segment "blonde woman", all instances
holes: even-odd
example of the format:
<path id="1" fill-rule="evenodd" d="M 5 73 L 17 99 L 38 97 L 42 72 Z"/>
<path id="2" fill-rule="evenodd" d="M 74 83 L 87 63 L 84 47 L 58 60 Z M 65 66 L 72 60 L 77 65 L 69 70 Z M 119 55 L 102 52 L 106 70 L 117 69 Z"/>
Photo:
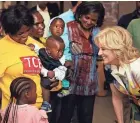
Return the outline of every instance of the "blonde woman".
<path id="1" fill-rule="evenodd" d="M 123 114 L 123 102 L 122 98 L 121 93 L 128 95 L 132 101 L 133 107 L 134 105 L 136 109 L 137 107 L 137 112 L 135 111 L 134 113 L 135 117 L 132 117 L 136 119 L 140 119 L 140 105 L 139 107 L 140 101 L 140 68 L 139 70 L 140 62 L 140 56 L 139 51 L 135 48 L 133 47 L 132 43 L 132 39 L 130 33 L 126 30 L 118 26 L 113 26 L 115 27 L 110 27 L 106 28 L 99 33 L 95 38 L 95 42 L 96 44 L 99 48 L 99 52 L 98 54 L 102 56 L 104 64 L 110 64 L 111 66 L 111 73 L 116 80 L 115 82 L 114 80 L 114 86 L 112 86 L 112 88 L 116 94 L 112 94 L 112 98 L 114 107 L 118 120 L 119 123 L 124 123 Z"/>

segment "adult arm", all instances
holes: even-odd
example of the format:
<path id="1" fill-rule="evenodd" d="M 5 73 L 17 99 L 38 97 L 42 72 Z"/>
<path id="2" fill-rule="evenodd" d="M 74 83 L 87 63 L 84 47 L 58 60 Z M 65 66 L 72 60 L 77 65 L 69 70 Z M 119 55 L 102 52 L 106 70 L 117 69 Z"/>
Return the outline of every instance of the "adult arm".
<path id="1" fill-rule="evenodd" d="M 72 12 L 75 13 L 77 8 L 82 2 L 83 1 L 78 1 L 76 5 L 72 8 Z"/>
<path id="2" fill-rule="evenodd" d="M 112 82 L 110 85 L 110 86 L 112 93 L 112 101 L 115 112 L 118 122 L 119 123 L 124 123 L 123 110 L 123 99 L 122 95 L 116 88 Z"/>

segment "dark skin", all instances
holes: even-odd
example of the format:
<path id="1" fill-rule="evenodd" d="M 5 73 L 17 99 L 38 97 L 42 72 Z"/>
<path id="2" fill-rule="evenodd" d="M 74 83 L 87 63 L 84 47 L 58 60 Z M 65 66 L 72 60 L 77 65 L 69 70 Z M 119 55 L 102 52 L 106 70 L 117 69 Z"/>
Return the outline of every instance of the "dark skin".
<path id="1" fill-rule="evenodd" d="M 91 33 L 91 29 L 96 25 L 98 18 L 98 13 L 88 13 L 90 14 L 82 15 L 80 17 L 80 23 L 79 27 L 80 27 L 84 34 L 87 38 L 88 39 Z"/>
<path id="2" fill-rule="evenodd" d="M 31 36 L 36 39 L 40 39 L 38 38 L 43 37 L 45 25 L 44 24 L 44 20 L 42 16 L 39 12 L 37 12 L 33 14 L 34 22 L 34 24 L 31 30 Z"/>
<path id="3" fill-rule="evenodd" d="M 26 90 L 22 92 L 20 97 L 19 98 L 18 100 L 17 98 L 17 103 L 18 105 L 29 104 L 35 104 L 36 102 L 37 95 L 36 92 L 36 86 L 34 82 L 32 82 L 30 83 L 31 87 L 29 90 Z"/>
<path id="4" fill-rule="evenodd" d="M 14 35 L 9 34 L 10 37 L 16 42 L 21 44 L 25 44 L 26 40 L 27 41 L 30 31 L 30 27 L 29 27 L 25 25 L 23 25 L 18 32 Z"/>

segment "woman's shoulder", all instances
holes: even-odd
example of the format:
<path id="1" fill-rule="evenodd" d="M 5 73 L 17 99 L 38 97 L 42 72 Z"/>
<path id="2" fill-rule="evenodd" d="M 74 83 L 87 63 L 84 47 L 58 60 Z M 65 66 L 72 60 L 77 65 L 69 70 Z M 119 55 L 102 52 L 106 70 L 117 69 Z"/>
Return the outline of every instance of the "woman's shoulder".
<path id="1" fill-rule="evenodd" d="M 26 107 L 27 110 L 25 111 L 27 111 L 34 116 L 35 115 L 36 116 L 37 115 L 41 116 L 45 118 L 47 118 L 46 112 L 43 110 L 39 110 L 36 106 L 30 105 L 26 105 L 25 109 Z M 23 108 L 24 107 L 19 108 L 22 110 Z"/>
<path id="2" fill-rule="evenodd" d="M 138 66 L 140 66 L 140 58 L 137 58 L 137 59 L 131 62 L 130 65 L 131 71 L 135 73 L 140 73 L 140 69 L 138 69 Z"/>
<path id="3" fill-rule="evenodd" d="M 140 66 L 140 57 L 138 58 L 135 60 L 133 60 L 130 64 L 131 69 L 132 68 L 136 68 L 136 67 Z"/>
<path id="4" fill-rule="evenodd" d="M 68 28 L 70 26 L 78 26 L 78 22 L 74 20 L 75 21 L 71 21 L 67 23 Z"/>
<path id="5" fill-rule="evenodd" d="M 41 49 L 42 47 L 43 49 L 44 45 L 36 40 L 29 36 L 27 42 L 26 40 L 26 45 L 31 44 L 29 43 L 33 44 L 37 44 Z"/>

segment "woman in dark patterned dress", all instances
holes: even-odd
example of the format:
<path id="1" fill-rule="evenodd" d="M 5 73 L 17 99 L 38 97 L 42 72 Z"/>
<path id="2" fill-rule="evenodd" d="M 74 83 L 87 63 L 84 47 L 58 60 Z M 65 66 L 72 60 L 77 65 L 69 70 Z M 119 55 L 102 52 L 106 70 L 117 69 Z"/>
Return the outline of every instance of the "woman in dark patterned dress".
<path id="1" fill-rule="evenodd" d="M 77 114 L 79 122 L 80 123 L 92 123 L 93 109 L 94 109 L 95 95 L 98 89 L 97 73 L 96 64 L 96 59 L 98 55 L 98 47 L 94 44 L 94 40 L 93 40 L 95 36 L 99 31 L 99 27 L 102 25 L 104 17 L 104 9 L 103 5 L 99 2 L 95 2 L 91 1 L 92 2 L 82 2 L 78 7 L 75 14 L 75 21 L 72 21 L 67 24 L 70 43 L 73 64 L 74 74 L 71 80 L 71 84 L 70 89 L 71 95 L 62 100 L 62 108 L 60 122 L 58 123 L 70 123 L 73 112 L 76 106 L 77 106 Z"/>

